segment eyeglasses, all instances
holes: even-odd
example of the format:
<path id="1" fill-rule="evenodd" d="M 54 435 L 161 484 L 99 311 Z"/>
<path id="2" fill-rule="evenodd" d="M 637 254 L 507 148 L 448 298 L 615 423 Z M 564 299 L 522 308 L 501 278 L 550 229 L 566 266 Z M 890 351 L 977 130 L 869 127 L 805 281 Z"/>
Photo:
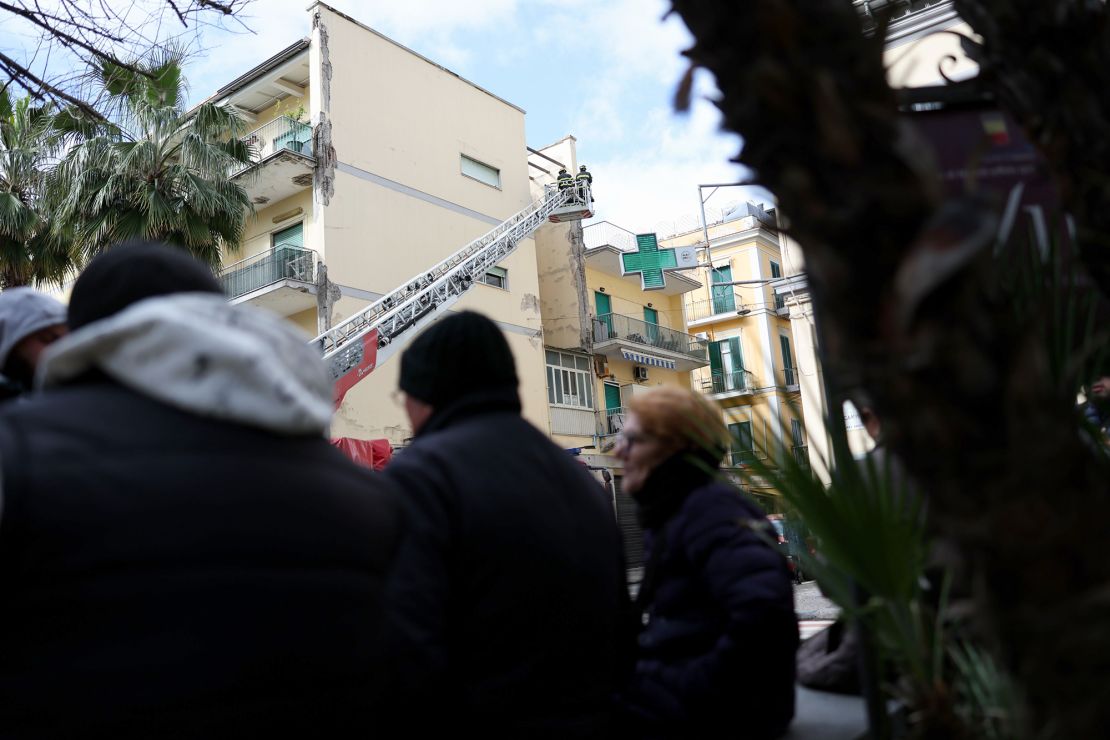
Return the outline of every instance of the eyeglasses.
<path id="1" fill-rule="evenodd" d="M 643 443 L 653 439 L 653 435 L 642 433 L 622 431 L 617 436 L 617 444 L 629 448 L 636 444 Z"/>

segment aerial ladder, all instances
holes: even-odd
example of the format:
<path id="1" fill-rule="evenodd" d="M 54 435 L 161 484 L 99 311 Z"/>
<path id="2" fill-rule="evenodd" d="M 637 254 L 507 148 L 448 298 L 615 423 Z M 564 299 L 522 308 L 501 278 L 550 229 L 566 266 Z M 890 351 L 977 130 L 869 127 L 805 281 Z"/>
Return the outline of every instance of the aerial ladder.
<path id="1" fill-rule="evenodd" d="M 592 216 L 592 196 L 588 182 L 580 180 L 569 186 L 546 185 L 542 196 L 528 206 L 420 275 L 415 276 L 400 286 L 312 340 L 321 349 L 335 386 L 335 400 L 337 407 L 351 388 L 396 353 L 424 327 L 440 317 L 492 268 L 513 253 L 521 241 L 531 235 L 544 223 L 578 220 Z"/>

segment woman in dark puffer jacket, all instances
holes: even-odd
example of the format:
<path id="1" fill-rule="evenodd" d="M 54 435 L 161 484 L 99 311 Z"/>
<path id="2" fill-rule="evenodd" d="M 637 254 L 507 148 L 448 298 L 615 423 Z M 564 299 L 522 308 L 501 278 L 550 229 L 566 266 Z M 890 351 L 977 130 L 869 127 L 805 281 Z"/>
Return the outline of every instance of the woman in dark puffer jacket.
<path id="1" fill-rule="evenodd" d="M 729 436 L 718 408 L 701 396 L 684 389 L 663 387 L 633 398 L 616 452 L 624 464 L 623 490 L 637 501 L 645 535 L 645 573 L 638 600 L 642 616 L 633 681 L 621 697 L 631 737 L 715 737 L 774 738 L 784 734 L 794 714 L 794 670 L 798 635 L 790 573 L 785 559 L 774 549 L 765 514 L 734 486 L 718 479 L 718 465 L 728 447 Z"/>

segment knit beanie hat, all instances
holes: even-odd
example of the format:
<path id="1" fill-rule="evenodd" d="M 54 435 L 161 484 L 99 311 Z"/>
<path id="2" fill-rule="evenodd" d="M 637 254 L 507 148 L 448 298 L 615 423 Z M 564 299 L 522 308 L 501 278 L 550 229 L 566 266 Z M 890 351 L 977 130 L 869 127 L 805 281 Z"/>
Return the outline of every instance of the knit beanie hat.
<path id="1" fill-rule="evenodd" d="M 458 399 L 477 391 L 506 390 L 515 391 L 518 383 L 513 356 L 506 340 L 494 322 L 479 313 L 464 311 L 440 320 L 413 341 L 401 357 L 399 387 L 407 394 L 436 408 L 441 408 Z"/>
<path id="2" fill-rule="evenodd" d="M 92 260 L 75 283 L 69 306 L 69 326 L 72 331 L 94 321 L 106 318 L 145 298 L 176 293 L 203 292 L 222 293 L 222 288 L 207 266 L 181 249 L 155 242 L 134 241 L 123 244 L 101 254 Z"/>

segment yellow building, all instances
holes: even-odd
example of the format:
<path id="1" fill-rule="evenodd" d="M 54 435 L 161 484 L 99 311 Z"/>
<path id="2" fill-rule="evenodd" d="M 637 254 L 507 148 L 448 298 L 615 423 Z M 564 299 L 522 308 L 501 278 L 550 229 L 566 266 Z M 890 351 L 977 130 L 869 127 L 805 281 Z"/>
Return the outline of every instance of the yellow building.
<path id="1" fill-rule="evenodd" d="M 708 227 L 674 235 L 662 241 L 665 246 L 692 247 L 698 250 L 703 287 L 684 294 L 685 321 L 690 331 L 707 342 L 709 363 L 691 374 L 692 387 L 717 402 L 734 439 L 730 462 L 736 468 L 758 457 L 774 464 L 788 454 L 808 464 L 805 428 L 800 401 L 801 379 L 795 359 L 795 343 L 784 299 L 774 291 L 786 273 L 783 252 L 784 239 L 777 228 L 774 215 L 753 204 L 746 204 Z M 757 477 L 750 482 L 753 493 L 771 493 L 770 488 Z"/>
<path id="2" fill-rule="evenodd" d="M 254 129 L 244 138 L 257 150 L 258 163 L 237 175 L 256 205 L 240 252 L 226 257 L 221 277 L 232 299 L 274 310 L 314 336 L 436 264 L 532 202 L 523 110 L 322 3 L 313 3 L 304 15 L 306 36 L 217 91 L 210 100 L 238 109 Z M 535 240 L 523 239 L 516 250 L 465 294 L 454 310 L 473 309 L 492 317 L 506 334 L 517 364 L 524 415 L 541 429 L 549 426 Z M 387 400 L 396 383 L 399 362 L 386 362 L 350 391 L 334 418 L 333 437 L 384 438 L 399 445 L 412 435 L 402 409 Z"/>

